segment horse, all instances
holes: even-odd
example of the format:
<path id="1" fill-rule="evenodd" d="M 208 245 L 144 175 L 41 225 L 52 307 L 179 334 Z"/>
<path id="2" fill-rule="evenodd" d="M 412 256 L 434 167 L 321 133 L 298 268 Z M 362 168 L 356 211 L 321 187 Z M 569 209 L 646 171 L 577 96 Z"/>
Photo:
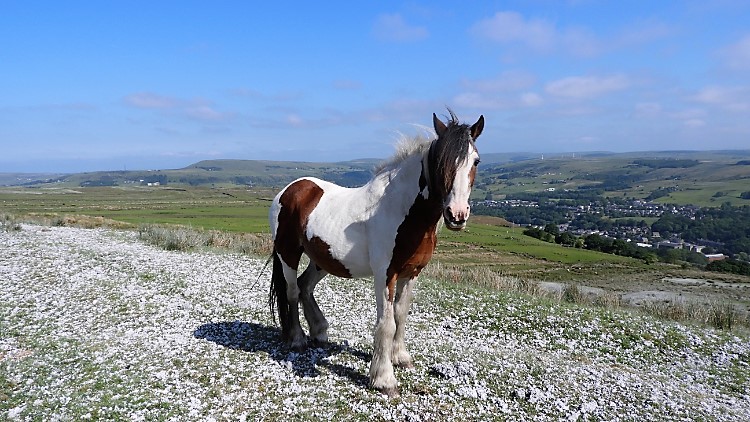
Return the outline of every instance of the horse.
<path id="1" fill-rule="evenodd" d="M 395 156 L 377 167 L 371 180 L 359 188 L 346 188 L 311 176 L 294 180 L 273 198 L 269 216 L 273 245 L 273 260 L 269 304 L 272 313 L 277 309 L 283 342 L 296 350 L 303 350 L 308 343 L 298 318 L 300 301 L 309 327 L 311 341 L 324 343 L 328 341 L 328 324 L 313 295 L 315 285 L 328 274 L 346 278 L 374 277 L 377 317 L 374 332 L 374 349 L 369 370 L 370 387 L 390 397 L 397 397 L 399 393 L 393 367 L 414 368 L 413 361 L 406 348 L 404 338 L 406 320 L 413 297 L 413 288 L 418 275 L 433 256 L 441 219 L 449 230 L 458 231 L 465 228 L 470 212 L 469 199 L 480 159 L 475 143 L 484 128 L 483 114 L 473 125 L 461 124 L 452 110 L 446 124 L 433 113 L 433 124 L 436 137 L 433 141 L 416 138 L 402 146 Z M 309 264 L 299 277 L 298 268 L 303 252 L 309 259 Z"/>

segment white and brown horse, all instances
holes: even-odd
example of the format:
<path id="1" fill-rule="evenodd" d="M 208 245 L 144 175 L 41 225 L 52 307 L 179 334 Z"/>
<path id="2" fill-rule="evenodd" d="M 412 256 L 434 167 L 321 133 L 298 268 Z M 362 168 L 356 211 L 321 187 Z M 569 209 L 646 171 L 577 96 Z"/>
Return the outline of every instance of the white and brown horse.
<path id="1" fill-rule="evenodd" d="M 377 316 L 374 337 L 374 349 L 369 374 L 371 386 L 389 396 L 397 396 L 398 392 L 393 366 L 413 367 L 412 359 L 404 344 L 404 329 L 413 294 L 413 285 L 417 276 L 429 261 L 436 245 L 437 229 L 441 218 L 450 230 L 462 230 L 465 226 L 470 213 L 469 198 L 479 161 L 475 142 L 483 130 L 484 120 L 482 115 L 474 125 L 460 124 L 451 110 L 447 125 L 433 114 L 433 123 L 437 138 L 430 142 L 417 142 L 403 146 L 399 154 L 379 167 L 371 180 L 360 188 L 346 188 L 315 178 L 301 178 L 286 186 L 274 199 L 270 212 L 270 225 L 274 243 L 272 280 L 269 301 L 272 309 L 277 308 L 284 340 L 293 348 L 305 348 L 307 340 L 300 325 L 298 305 L 301 301 L 311 339 L 326 343 L 328 324 L 313 296 L 314 287 L 327 273 L 346 278 L 374 276 Z M 310 263 L 298 278 L 297 272 L 302 253 L 310 257 Z"/>

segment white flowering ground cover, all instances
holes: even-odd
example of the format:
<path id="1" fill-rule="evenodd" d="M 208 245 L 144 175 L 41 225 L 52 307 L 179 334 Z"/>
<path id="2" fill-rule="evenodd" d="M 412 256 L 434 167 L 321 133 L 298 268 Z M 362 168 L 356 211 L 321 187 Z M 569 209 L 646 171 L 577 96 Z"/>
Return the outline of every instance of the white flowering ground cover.
<path id="1" fill-rule="evenodd" d="M 366 387 L 375 311 L 371 282 L 328 278 L 318 286 L 317 297 L 330 321 L 330 344 L 295 353 L 282 346 L 267 306 L 268 274 L 258 277 L 264 260 L 214 251 L 168 252 L 140 243 L 133 232 L 24 225 L 20 231 L 0 233 L 0 419 L 17 420 L 345 420 L 750 420 L 750 345 L 747 335 L 679 325 L 625 312 L 588 308 L 431 280 L 420 280 L 407 331 L 407 343 L 415 359 L 415 370 L 397 370 L 402 396 L 391 401 Z"/>

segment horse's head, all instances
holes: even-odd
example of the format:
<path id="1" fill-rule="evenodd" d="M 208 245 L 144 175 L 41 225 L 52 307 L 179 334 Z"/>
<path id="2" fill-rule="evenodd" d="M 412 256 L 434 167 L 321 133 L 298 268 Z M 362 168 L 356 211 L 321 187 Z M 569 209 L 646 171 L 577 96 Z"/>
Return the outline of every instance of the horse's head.
<path id="1" fill-rule="evenodd" d="M 438 194 L 442 201 L 444 223 L 449 229 L 457 231 L 465 228 L 470 212 L 469 197 L 473 186 L 479 161 L 479 155 L 475 145 L 476 140 L 482 132 L 484 125 L 484 119 L 481 115 L 477 122 L 470 126 L 466 124 L 460 124 L 453 112 L 449 110 L 451 117 L 446 125 L 433 113 L 433 124 L 438 137 L 430 147 L 429 160 L 431 189 Z"/>

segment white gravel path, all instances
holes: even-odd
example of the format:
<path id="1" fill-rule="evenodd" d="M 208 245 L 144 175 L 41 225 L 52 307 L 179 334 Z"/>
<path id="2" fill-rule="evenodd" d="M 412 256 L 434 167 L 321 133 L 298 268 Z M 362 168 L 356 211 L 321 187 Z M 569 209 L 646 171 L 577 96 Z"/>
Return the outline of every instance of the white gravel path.
<path id="1" fill-rule="evenodd" d="M 403 397 L 390 401 L 366 388 L 374 308 L 370 281 L 329 278 L 318 287 L 319 302 L 329 319 L 332 344 L 297 354 L 282 347 L 267 308 L 268 274 L 256 281 L 264 261 L 239 255 L 213 252 L 168 252 L 140 243 L 132 232 L 23 225 L 19 232 L 0 232 L 0 420 L 244 420 L 302 419 L 309 420 L 713 420 L 750 421 L 750 345 L 747 336 L 662 322 L 625 313 L 582 308 L 422 279 L 407 329 L 407 343 L 415 358 L 416 370 L 397 372 Z"/>

